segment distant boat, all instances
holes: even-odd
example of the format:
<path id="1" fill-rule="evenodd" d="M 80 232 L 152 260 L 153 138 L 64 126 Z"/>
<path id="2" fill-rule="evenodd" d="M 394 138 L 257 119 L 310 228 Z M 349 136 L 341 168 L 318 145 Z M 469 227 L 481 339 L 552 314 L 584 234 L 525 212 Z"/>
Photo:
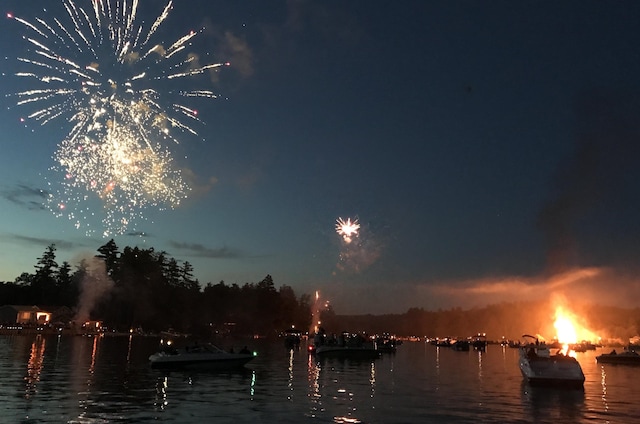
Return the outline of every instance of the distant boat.
<path id="1" fill-rule="evenodd" d="M 636 365 L 640 365 L 640 354 L 634 351 L 630 350 L 626 350 L 618 354 L 614 349 L 611 353 L 604 353 L 596 357 L 597 362 L 602 363 L 615 364 Z"/>
<path id="2" fill-rule="evenodd" d="M 448 337 L 447 337 L 443 339 L 436 338 L 432 343 L 433 344 L 436 346 L 441 347 L 451 347 L 451 346 L 453 343 L 452 339 Z"/>
<path id="3" fill-rule="evenodd" d="M 294 329 L 288 329 L 283 332 L 285 348 L 288 350 L 295 349 L 299 349 L 301 341 L 302 336 L 300 332 Z"/>
<path id="4" fill-rule="evenodd" d="M 315 346 L 315 355 L 320 358 L 346 358 L 362 360 L 376 359 L 380 356 L 380 352 L 375 341 L 370 340 L 359 334 L 352 335 L 347 332 L 343 332 L 339 337 L 329 339 L 322 337 L 317 338 Z"/>
<path id="5" fill-rule="evenodd" d="M 487 341 L 486 334 L 484 333 L 478 333 L 474 338 L 472 344 L 474 350 L 483 351 L 485 351 L 488 343 Z"/>
<path id="6" fill-rule="evenodd" d="M 469 351 L 471 343 L 467 340 L 457 340 L 450 346 L 456 351 Z"/>
<path id="7" fill-rule="evenodd" d="M 160 336 L 164 338 L 169 340 L 173 340 L 182 338 L 186 338 L 190 337 L 190 334 L 178 332 L 170 328 L 170 329 L 163 331 L 160 332 Z"/>
<path id="8" fill-rule="evenodd" d="M 395 353 L 397 349 L 398 341 L 393 337 L 380 337 L 376 339 L 376 345 L 379 352 L 384 353 Z"/>
<path id="9" fill-rule="evenodd" d="M 245 349 L 237 353 L 227 352 L 212 344 L 205 344 L 201 345 L 188 346 L 183 348 L 175 348 L 168 346 L 153 354 L 149 358 L 152 368 L 182 368 L 199 367 L 211 369 L 229 369 L 240 368 L 253 359 L 257 355 Z"/>
<path id="10" fill-rule="evenodd" d="M 576 352 L 585 352 L 588 350 L 594 350 L 596 349 L 596 345 L 589 341 L 584 341 L 570 345 L 571 350 L 575 351 Z"/>
<path id="11" fill-rule="evenodd" d="M 534 339 L 536 342 L 523 345 L 519 348 L 519 364 L 522 375 L 530 385 L 544 385 L 570 387 L 582 387 L 585 381 L 585 377 L 579 362 L 573 357 L 559 353 L 551 355 L 548 347 L 533 336 L 527 335 L 522 336 Z"/>

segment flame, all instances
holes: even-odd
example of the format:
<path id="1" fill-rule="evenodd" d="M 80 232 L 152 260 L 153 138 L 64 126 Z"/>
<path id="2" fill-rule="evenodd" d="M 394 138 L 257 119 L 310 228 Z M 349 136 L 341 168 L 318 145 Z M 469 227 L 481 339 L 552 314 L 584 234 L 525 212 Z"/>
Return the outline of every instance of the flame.
<path id="1" fill-rule="evenodd" d="M 562 353 L 572 356 L 576 356 L 570 345 L 581 343 L 586 341 L 591 342 L 599 341 L 601 339 L 596 334 L 582 325 L 581 324 L 584 320 L 569 311 L 561 306 L 556 306 L 554 326 L 556 330 L 556 339 L 562 346 Z"/>
<path id="2" fill-rule="evenodd" d="M 577 343 L 578 341 L 577 333 L 573 321 L 568 313 L 566 313 L 562 307 L 556 307 L 556 318 L 554 323 L 554 327 L 557 333 L 557 339 L 562 345 L 568 344 Z"/>

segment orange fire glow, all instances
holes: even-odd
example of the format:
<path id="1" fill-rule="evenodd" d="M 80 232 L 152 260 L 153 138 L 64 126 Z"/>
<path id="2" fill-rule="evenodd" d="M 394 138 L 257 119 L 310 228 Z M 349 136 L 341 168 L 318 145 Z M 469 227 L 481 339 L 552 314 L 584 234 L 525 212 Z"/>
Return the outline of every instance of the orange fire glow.
<path id="1" fill-rule="evenodd" d="M 554 326 L 556 330 L 556 337 L 559 342 L 564 345 L 575 344 L 585 341 L 596 342 L 599 338 L 597 335 L 579 323 L 585 321 L 561 306 L 556 306 Z"/>
<path id="2" fill-rule="evenodd" d="M 565 344 L 577 343 L 578 339 L 576 330 L 571 318 L 570 318 L 569 314 L 565 313 L 562 307 L 556 307 L 556 318 L 554 323 L 554 327 L 557 333 L 556 335 L 557 339 L 560 343 Z"/>

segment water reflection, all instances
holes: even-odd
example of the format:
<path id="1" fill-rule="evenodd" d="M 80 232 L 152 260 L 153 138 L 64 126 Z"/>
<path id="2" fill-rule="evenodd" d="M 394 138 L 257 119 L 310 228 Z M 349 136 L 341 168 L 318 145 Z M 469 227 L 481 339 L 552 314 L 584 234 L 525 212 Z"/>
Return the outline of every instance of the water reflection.
<path id="1" fill-rule="evenodd" d="M 293 391 L 293 387 L 294 367 L 294 349 L 289 349 L 288 373 L 288 387 L 290 391 Z M 291 400 L 291 394 L 288 395 L 288 400 Z"/>
<path id="2" fill-rule="evenodd" d="M 530 387 L 519 374 L 517 350 L 490 346 L 486 352 L 462 353 L 417 343 L 403 345 L 394 356 L 385 355 L 376 361 L 354 361 L 329 358 L 320 360 L 301 349 L 292 354 L 280 345 L 265 348 L 265 352 L 245 369 L 236 371 L 188 370 L 158 370 L 150 368 L 147 356 L 157 348 L 157 340 L 133 336 L 133 342 L 125 337 L 38 337 L 34 335 L 0 339 L 0 404 L 0 423 L 43 422 L 91 423 L 96 422 L 303 422 L 311 420 L 324 423 L 505 422 L 637 422 L 640 397 L 639 368 L 597 366 L 594 353 L 586 353 L 580 358 L 588 379 L 582 391 Z"/>
<path id="3" fill-rule="evenodd" d="M 94 337 L 93 340 L 91 356 L 91 361 L 89 369 L 89 373 L 92 377 L 93 376 L 95 372 L 96 360 L 98 348 L 98 341 L 101 337 Z"/>
<path id="4" fill-rule="evenodd" d="M 482 365 L 482 361 L 483 351 L 479 350 L 477 351 L 478 371 L 478 379 L 481 383 L 482 381 L 482 369 L 483 371 Z"/>
<path id="5" fill-rule="evenodd" d="M 320 391 L 319 377 L 320 377 L 321 364 L 315 361 L 315 358 L 313 354 L 308 354 L 308 376 L 307 378 L 309 386 L 308 396 L 310 401 L 310 406 L 309 415 L 315 418 L 318 413 L 322 411 L 322 403 Z"/>
<path id="6" fill-rule="evenodd" d="M 39 382 L 43 367 L 46 339 L 42 335 L 38 334 L 32 343 L 29 357 L 27 365 L 27 374 L 25 377 L 26 386 L 24 395 L 27 400 L 37 393 L 37 383 Z"/>
<path id="7" fill-rule="evenodd" d="M 327 411 L 335 411 L 332 420 L 336 423 L 358 423 L 362 422 L 359 417 L 367 408 L 374 409 L 375 402 L 378 367 L 375 360 L 359 360 L 352 358 L 316 358 L 310 355 L 308 361 L 308 395 L 310 403 L 309 416 L 313 418 L 317 418 Z"/>
<path id="8" fill-rule="evenodd" d="M 370 381 L 369 379 L 370 387 L 370 394 L 371 398 L 373 398 L 375 394 L 376 371 L 376 366 L 375 362 L 371 361 L 370 376 Z"/>
<path id="9" fill-rule="evenodd" d="M 334 418 L 333 422 L 339 424 L 357 424 L 363 422 L 355 418 L 347 417 L 334 417 Z"/>
<path id="10" fill-rule="evenodd" d="M 256 373 L 254 369 L 251 373 L 250 392 L 250 396 L 251 400 L 254 400 L 255 391 L 256 383 Z"/>
<path id="11" fill-rule="evenodd" d="M 607 397 L 606 371 L 604 367 L 601 367 L 601 378 L 602 394 L 602 398 L 603 408 L 605 412 L 608 412 L 609 408 Z"/>
<path id="12" fill-rule="evenodd" d="M 161 411 L 165 409 L 168 404 L 168 377 L 166 376 L 156 383 L 156 394 L 154 404 L 155 409 Z"/>
<path id="13" fill-rule="evenodd" d="M 575 389 L 551 387 L 532 387 L 523 380 L 521 387 L 522 401 L 524 407 L 534 422 L 539 422 L 543 421 L 548 422 L 553 420 L 561 422 L 579 422 L 584 412 L 585 405 L 585 395 L 584 388 Z"/>
<path id="14" fill-rule="evenodd" d="M 94 394 L 92 391 L 94 385 L 96 366 L 98 358 L 99 341 L 101 340 L 101 336 L 88 338 L 74 338 L 72 343 L 74 352 L 76 359 L 77 366 L 72 368 L 73 372 L 73 381 L 75 385 L 74 391 L 78 394 L 78 405 L 81 412 L 76 419 L 82 422 L 93 422 L 89 416 L 91 407 L 96 403 L 92 398 Z M 85 352 L 86 340 L 91 340 L 91 352 L 89 358 L 89 363 L 87 364 L 87 356 Z"/>
<path id="15" fill-rule="evenodd" d="M 131 351 L 133 336 L 133 334 L 130 334 L 128 338 L 127 356 L 126 359 L 127 368 L 129 367 L 131 359 Z"/>

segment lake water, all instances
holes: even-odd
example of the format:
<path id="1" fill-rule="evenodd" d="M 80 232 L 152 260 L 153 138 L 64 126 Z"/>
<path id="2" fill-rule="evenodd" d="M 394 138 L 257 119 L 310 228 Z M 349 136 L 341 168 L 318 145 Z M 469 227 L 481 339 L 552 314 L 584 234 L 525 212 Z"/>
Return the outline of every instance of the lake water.
<path id="1" fill-rule="evenodd" d="M 586 376 L 584 390 L 530 388 L 523 381 L 518 368 L 517 350 L 490 344 L 486 352 L 459 352 L 420 342 L 406 342 L 393 354 L 386 354 L 376 361 L 355 362 L 332 360 L 317 361 L 303 350 L 287 351 L 282 343 L 253 342 L 247 344 L 259 354 L 243 371 L 230 373 L 161 371 L 149 368 L 148 357 L 158 347 L 158 339 L 145 337 L 22 336 L 0 336 L 0 423 L 112 423 L 116 422 L 219 423 L 454 423 L 478 422 L 619 423 L 637 422 L 640 416 L 640 367 L 598 365 L 594 358 L 601 351 L 576 354 Z"/>

